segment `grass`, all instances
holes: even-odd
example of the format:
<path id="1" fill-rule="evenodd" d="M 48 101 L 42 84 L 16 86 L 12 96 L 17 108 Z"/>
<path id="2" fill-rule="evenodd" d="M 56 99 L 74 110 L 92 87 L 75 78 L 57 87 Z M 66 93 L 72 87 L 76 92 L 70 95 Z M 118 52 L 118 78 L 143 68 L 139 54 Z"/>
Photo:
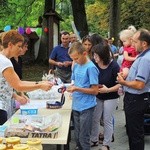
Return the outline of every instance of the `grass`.
<path id="1" fill-rule="evenodd" d="M 42 79 L 43 73 L 48 73 L 49 67 L 50 66 L 35 64 L 31 64 L 29 65 L 23 65 L 23 80 L 30 81 L 40 81 Z"/>

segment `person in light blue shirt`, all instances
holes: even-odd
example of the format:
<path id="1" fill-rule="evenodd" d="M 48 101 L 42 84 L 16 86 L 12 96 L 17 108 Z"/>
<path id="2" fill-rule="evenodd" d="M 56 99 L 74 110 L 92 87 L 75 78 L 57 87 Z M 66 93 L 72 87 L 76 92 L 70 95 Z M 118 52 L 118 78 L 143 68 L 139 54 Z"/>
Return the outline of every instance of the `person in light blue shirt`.
<path id="1" fill-rule="evenodd" d="M 122 73 L 119 73 L 117 78 L 118 82 L 124 86 L 125 95 L 124 98 L 124 107 L 126 119 L 126 127 L 129 140 L 129 146 L 130 150 L 144 150 L 144 113 L 146 109 L 149 104 L 149 98 L 150 78 L 150 33 L 149 31 L 144 29 L 139 29 L 134 35 L 132 39 L 134 45 L 136 49 L 140 54 L 139 55 L 132 65 L 129 71 L 129 73 L 126 79 L 126 80 L 122 77 Z"/>
<path id="2" fill-rule="evenodd" d="M 74 85 L 71 86 L 67 88 L 67 91 L 72 93 L 73 103 L 72 107 L 73 111 L 73 115 L 75 132 L 75 138 L 78 149 L 79 150 L 90 150 L 90 139 L 92 123 L 92 118 L 95 106 L 96 106 L 96 96 L 98 93 L 98 78 L 99 72 L 97 68 L 94 64 L 89 58 L 86 50 L 82 45 L 80 42 L 76 42 L 71 45 L 71 46 L 68 53 L 72 59 L 75 63 L 73 67 L 71 80 L 72 79 L 74 81 Z"/>
<path id="3" fill-rule="evenodd" d="M 114 45 L 113 46 L 113 42 L 112 38 L 108 38 L 108 43 L 110 47 L 115 59 L 117 59 L 118 55 L 119 55 L 117 47 Z"/>

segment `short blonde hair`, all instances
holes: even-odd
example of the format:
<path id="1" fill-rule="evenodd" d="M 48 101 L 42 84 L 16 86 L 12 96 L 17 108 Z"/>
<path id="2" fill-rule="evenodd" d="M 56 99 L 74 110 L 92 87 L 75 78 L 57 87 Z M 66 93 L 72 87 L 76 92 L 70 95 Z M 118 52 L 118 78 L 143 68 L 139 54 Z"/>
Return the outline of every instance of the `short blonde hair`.
<path id="1" fill-rule="evenodd" d="M 131 38 L 134 34 L 136 32 L 131 31 L 133 30 L 126 29 L 124 30 L 122 30 L 119 35 L 120 35 L 120 39 L 127 39 Z"/>
<path id="2" fill-rule="evenodd" d="M 68 53 L 69 55 L 75 52 L 78 52 L 78 54 L 83 54 L 84 50 L 85 52 L 86 50 L 83 46 L 81 42 L 74 42 L 69 49 Z"/>

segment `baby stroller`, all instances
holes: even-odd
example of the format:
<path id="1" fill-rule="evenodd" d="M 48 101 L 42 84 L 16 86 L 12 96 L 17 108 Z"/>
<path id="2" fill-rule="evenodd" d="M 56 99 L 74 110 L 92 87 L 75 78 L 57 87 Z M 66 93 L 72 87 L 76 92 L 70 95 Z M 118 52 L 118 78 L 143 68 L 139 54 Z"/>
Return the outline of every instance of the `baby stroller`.
<path id="1" fill-rule="evenodd" d="M 144 114 L 144 134 L 146 135 L 150 135 L 150 101 L 148 104 L 148 108 L 146 110 Z"/>

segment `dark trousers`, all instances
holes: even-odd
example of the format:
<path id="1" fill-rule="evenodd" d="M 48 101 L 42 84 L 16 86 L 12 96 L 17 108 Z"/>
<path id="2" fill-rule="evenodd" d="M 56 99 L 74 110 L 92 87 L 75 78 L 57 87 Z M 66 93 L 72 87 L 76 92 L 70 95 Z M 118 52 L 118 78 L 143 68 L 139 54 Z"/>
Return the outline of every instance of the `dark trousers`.
<path id="1" fill-rule="evenodd" d="M 57 68 L 56 67 L 55 74 L 56 76 L 60 78 L 63 83 L 70 83 L 71 81 L 71 72 L 69 69 L 68 71 Z"/>
<path id="2" fill-rule="evenodd" d="M 0 109 L 0 125 L 3 125 L 7 120 L 7 112 L 3 110 Z"/>
<path id="3" fill-rule="evenodd" d="M 140 94 L 141 95 L 135 94 L 133 94 L 126 92 L 124 98 L 124 106 L 126 121 L 126 128 L 129 140 L 129 146 L 130 150 L 144 150 L 144 112 L 146 108 L 146 103 L 148 103 L 148 97 L 149 99 L 148 93 Z"/>

